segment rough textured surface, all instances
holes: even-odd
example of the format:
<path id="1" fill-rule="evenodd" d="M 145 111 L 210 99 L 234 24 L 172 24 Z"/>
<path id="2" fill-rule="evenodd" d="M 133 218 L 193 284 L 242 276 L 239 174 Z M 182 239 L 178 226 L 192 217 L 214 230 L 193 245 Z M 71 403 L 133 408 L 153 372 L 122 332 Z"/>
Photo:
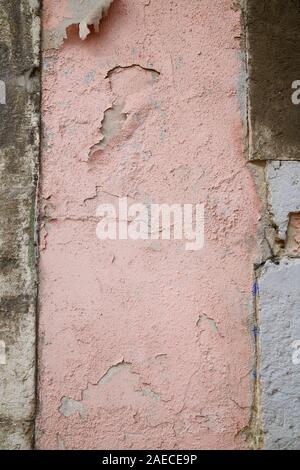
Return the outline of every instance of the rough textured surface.
<path id="1" fill-rule="evenodd" d="M 0 78 L 6 85 L 6 104 L 0 104 L 0 290 L 0 338 L 6 359 L 0 363 L 0 449 L 27 449 L 32 446 L 34 413 L 35 407 L 35 321 L 36 299 L 35 226 L 35 214 L 39 135 L 39 83 L 37 69 L 39 65 L 39 34 L 38 1 L 18 0 L 5 1 L 0 0 Z"/>
<path id="2" fill-rule="evenodd" d="M 300 340 L 300 292 L 299 288 L 300 270 L 300 260 L 290 260 L 286 258 L 281 260 L 279 264 L 268 262 L 262 271 L 259 283 L 260 356 L 261 408 L 261 418 L 264 437 L 264 448 L 269 449 L 286 449 L 295 450 L 300 448 L 300 408 L 299 404 L 300 390 L 300 365 L 293 361 L 293 343 Z"/>
<path id="3" fill-rule="evenodd" d="M 268 197 L 269 209 L 272 215 L 273 220 L 278 230 L 278 236 L 280 240 L 286 240 L 290 217 L 293 214 L 300 212 L 300 166 L 299 162 L 268 162 L 266 174 L 268 189 Z"/>
<path id="4" fill-rule="evenodd" d="M 295 80 L 299 80 L 300 60 L 299 50 L 300 34 L 300 0 L 243 0 L 245 15 L 245 22 L 247 38 L 248 71 L 249 75 L 249 126 L 250 148 L 249 156 L 251 160 L 300 160 L 300 153 L 299 149 L 300 141 L 300 106 L 292 104 L 292 84 Z"/>
<path id="5" fill-rule="evenodd" d="M 40 287 L 39 410 L 37 424 L 37 446 L 44 449 L 155 448 L 247 448 L 244 430 L 248 426 L 251 414 L 253 349 L 249 308 L 252 289 L 252 269 L 256 245 L 256 227 L 259 209 L 253 182 L 245 163 L 242 150 L 242 128 L 236 89 L 239 75 L 240 14 L 231 8 L 232 2 L 153 0 L 115 0 L 101 26 L 100 34 L 91 34 L 82 42 L 75 27 L 71 30 L 61 50 L 44 50 L 43 109 L 44 137 L 43 145 L 42 204 L 43 227 L 41 236 Z M 182 241 L 99 241 L 96 237 L 96 208 L 101 203 L 114 202 L 126 194 L 135 202 L 180 203 L 206 203 L 206 242 L 203 251 L 186 253 Z M 63 24 L 69 2 L 44 0 L 44 28 L 50 33 Z"/>

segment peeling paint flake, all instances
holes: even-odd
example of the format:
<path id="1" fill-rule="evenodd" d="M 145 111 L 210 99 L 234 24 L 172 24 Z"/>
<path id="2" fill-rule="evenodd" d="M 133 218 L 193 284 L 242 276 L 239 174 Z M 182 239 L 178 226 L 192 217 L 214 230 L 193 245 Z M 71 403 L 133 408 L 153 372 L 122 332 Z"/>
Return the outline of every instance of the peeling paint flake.
<path id="1" fill-rule="evenodd" d="M 93 25 L 96 32 L 99 32 L 99 24 L 101 20 L 107 13 L 109 8 L 113 1 L 114 0 L 88 0 L 84 1 L 80 0 L 71 0 L 71 5 L 74 13 L 79 10 L 80 12 L 79 33 L 81 39 L 85 40 L 90 33 L 88 26 Z"/>
<path id="2" fill-rule="evenodd" d="M 78 401 L 72 399 L 67 397 L 63 397 L 61 401 L 61 404 L 59 408 L 59 412 L 65 417 L 69 418 L 71 416 L 76 413 L 80 413 L 78 414 L 82 417 L 86 416 L 85 415 L 85 411 L 82 402 Z"/>
<path id="3" fill-rule="evenodd" d="M 57 49 L 62 45 L 64 40 L 67 39 L 67 30 L 70 26 L 79 25 L 79 35 L 80 39 L 85 40 L 91 32 L 88 26 L 93 26 L 97 34 L 100 30 L 100 22 L 107 14 L 110 7 L 114 0 L 69 0 L 68 3 L 69 10 L 71 14 L 58 26 L 54 30 L 46 32 L 44 36 L 44 49 L 50 49 L 52 48 Z"/>
<path id="4" fill-rule="evenodd" d="M 102 137 L 99 143 L 94 145 L 90 150 L 89 156 L 90 158 L 98 151 L 104 150 L 112 139 L 118 134 L 127 118 L 126 114 L 122 113 L 123 105 L 113 105 L 112 107 L 107 109 L 104 114 L 104 117 L 101 124 L 101 129 Z"/>

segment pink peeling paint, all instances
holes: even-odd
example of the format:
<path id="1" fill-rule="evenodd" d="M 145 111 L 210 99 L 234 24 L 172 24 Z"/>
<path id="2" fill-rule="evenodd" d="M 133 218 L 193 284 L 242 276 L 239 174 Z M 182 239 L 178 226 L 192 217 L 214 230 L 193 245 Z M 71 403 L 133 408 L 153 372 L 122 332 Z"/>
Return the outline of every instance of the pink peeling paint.
<path id="1" fill-rule="evenodd" d="M 243 430 L 249 423 L 251 413 L 253 349 L 250 320 L 251 287 L 259 209 L 253 181 L 242 154 L 242 127 L 236 88 L 240 71 L 238 56 L 240 27 L 239 14 L 231 8 L 231 0 L 214 1 L 208 0 L 115 0 L 101 26 L 100 34 L 91 33 L 85 41 L 80 40 L 77 27 L 72 27 L 62 47 L 44 51 L 43 110 L 42 212 L 44 227 L 41 232 L 40 275 L 40 336 L 39 411 L 37 425 L 37 446 L 43 449 L 140 449 L 179 448 L 234 449 L 247 447 Z M 206 239 L 203 251 L 186 252 L 182 241 L 99 241 L 96 236 L 96 206 L 128 195 L 134 202 L 179 203 L 206 203 Z M 67 1 L 44 0 L 44 28 L 49 31 L 57 27 L 68 13 Z M 103 149 L 99 149 L 101 123 L 114 102 L 125 115 Z"/>

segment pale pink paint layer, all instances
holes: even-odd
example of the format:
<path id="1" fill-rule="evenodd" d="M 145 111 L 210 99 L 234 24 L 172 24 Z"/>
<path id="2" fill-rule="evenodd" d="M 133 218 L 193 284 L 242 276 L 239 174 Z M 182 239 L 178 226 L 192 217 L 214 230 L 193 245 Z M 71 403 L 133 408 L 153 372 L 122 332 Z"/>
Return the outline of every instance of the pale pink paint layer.
<path id="1" fill-rule="evenodd" d="M 240 67 L 238 59 L 239 13 L 231 9 L 232 1 L 190 0 L 115 0 L 99 34 L 91 34 L 86 41 L 79 40 L 77 31 L 72 31 L 61 49 L 44 52 L 43 93 L 43 116 L 44 132 L 42 172 L 43 215 L 49 217 L 42 234 L 40 266 L 40 344 L 39 387 L 40 403 L 37 424 L 37 446 L 43 449 L 215 448 L 222 449 L 247 447 L 241 430 L 250 423 L 253 347 L 249 324 L 252 276 L 258 214 L 258 203 L 253 182 L 242 155 L 242 128 L 236 89 Z M 200 252 L 185 252 L 183 242 L 119 241 L 100 242 L 96 237 L 96 207 L 103 202 L 115 202 L 118 196 L 127 196 L 138 202 L 175 203 L 206 203 L 206 247 Z M 106 149 L 89 157 L 90 150 L 101 138 L 100 128 L 104 113 L 114 101 L 123 102 L 127 120 L 120 132 Z M 65 1 L 44 0 L 44 28 L 48 29 L 63 19 Z M 133 64 L 156 69 L 160 77 L 133 66 L 105 79 L 107 72 L 117 66 L 127 67 Z M 78 411 L 67 417 L 60 411 L 65 398 L 77 401 Z"/>

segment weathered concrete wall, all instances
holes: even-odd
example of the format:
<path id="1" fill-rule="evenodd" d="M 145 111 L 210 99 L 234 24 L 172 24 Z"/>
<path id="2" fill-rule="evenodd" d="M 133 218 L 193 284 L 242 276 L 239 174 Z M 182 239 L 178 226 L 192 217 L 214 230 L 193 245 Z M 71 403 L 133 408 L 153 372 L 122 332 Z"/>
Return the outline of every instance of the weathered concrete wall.
<path id="1" fill-rule="evenodd" d="M 242 153 L 242 128 L 236 88 L 240 72 L 239 55 L 240 15 L 232 6 L 232 1 L 115 0 L 101 23 L 100 34 L 91 31 L 85 40 L 80 40 L 78 23 L 85 19 L 74 11 L 74 1 L 44 0 L 43 144 L 41 256 L 40 260 L 39 403 L 37 446 L 44 449 L 155 448 L 245 448 L 247 431 L 252 412 L 253 367 L 253 347 L 249 301 L 251 294 L 259 206 L 253 182 Z M 128 194 L 132 201 L 167 203 L 206 203 L 206 239 L 203 251 L 186 253 L 181 241 L 164 242 L 100 241 L 96 238 L 96 209 L 99 203 L 112 202 Z"/>
<path id="2" fill-rule="evenodd" d="M 36 297 L 35 215 L 39 140 L 39 80 L 38 76 L 39 58 L 39 2 L 35 0 L 0 0 L 0 79 L 2 83 L 2 98 L 0 106 L 0 339 L 1 343 L 0 380 L 0 449 L 30 449 L 33 443 L 35 400 L 35 347 Z"/>

